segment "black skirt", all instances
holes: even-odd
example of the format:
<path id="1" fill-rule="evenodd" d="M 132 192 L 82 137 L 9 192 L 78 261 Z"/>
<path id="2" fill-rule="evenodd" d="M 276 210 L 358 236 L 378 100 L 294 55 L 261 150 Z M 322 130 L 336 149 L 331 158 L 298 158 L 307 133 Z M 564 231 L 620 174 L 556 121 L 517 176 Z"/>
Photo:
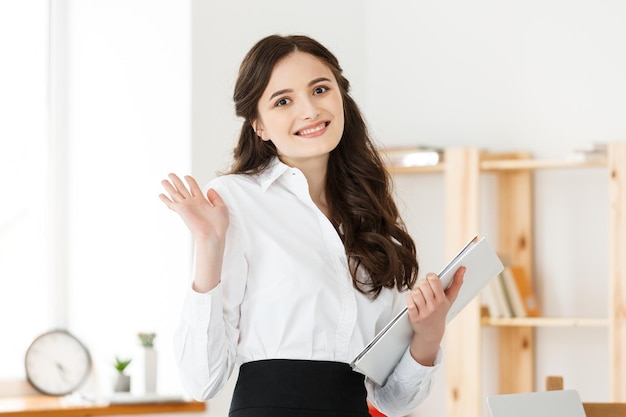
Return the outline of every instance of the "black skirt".
<path id="1" fill-rule="evenodd" d="M 249 362 L 241 365 L 230 408 L 229 417 L 371 417 L 368 411 L 364 381 L 364 376 L 353 371 L 348 364 L 339 362 L 298 360 L 273 359 Z"/>

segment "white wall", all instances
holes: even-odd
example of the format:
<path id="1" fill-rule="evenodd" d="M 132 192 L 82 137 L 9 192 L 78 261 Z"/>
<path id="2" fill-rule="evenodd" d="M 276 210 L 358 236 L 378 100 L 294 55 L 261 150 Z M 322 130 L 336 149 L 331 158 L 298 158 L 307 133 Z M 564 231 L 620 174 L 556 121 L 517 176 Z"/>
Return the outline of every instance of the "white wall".
<path id="1" fill-rule="evenodd" d="M 164 393 L 182 393 L 172 352 L 172 334 L 178 322 L 184 291 L 190 280 L 190 235 L 178 217 L 164 206 L 157 196 L 163 191 L 160 182 L 170 172 L 187 173 L 190 169 L 190 4 L 176 0 L 78 0 L 65 3 L 67 39 L 67 116 L 66 147 L 66 193 L 68 212 L 65 217 L 68 249 L 60 255 L 67 256 L 66 284 L 67 322 L 60 324 L 72 330 L 90 349 L 95 366 L 90 387 L 96 394 L 107 395 L 112 391 L 115 356 L 133 359 L 128 369 L 133 377 L 133 391 L 141 393 L 141 351 L 137 332 L 156 332 L 155 346 L 159 352 L 158 391 Z"/>
<path id="2" fill-rule="evenodd" d="M 314 5 L 284 0 L 213 2 L 194 0 L 193 5 L 193 173 L 204 183 L 217 171 L 226 167 L 240 122 L 233 117 L 232 88 L 240 60 L 253 42 L 270 33 L 306 33 L 321 40 L 337 55 L 353 85 L 353 95 L 360 104 L 377 139 L 387 145 L 477 146 L 492 150 L 529 150 L 539 157 L 562 158 L 574 148 L 594 142 L 626 138 L 626 25 L 626 3 L 617 0 L 597 1 L 534 0 L 523 2 L 440 0 L 411 0 L 318 2 Z M 606 191 L 604 171 L 567 173 L 544 172 L 537 175 L 536 274 L 549 284 L 539 286 L 546 314 L 604 316 L 606 288 L 602 277 L 606 276 Z M 585 401 L 607 401 L 607 351 L 602 342 L 605 330 L 539 329 L 537 376 L 540 389 L 547 374 L 564 374 L 567 386 L 578 388 Z M 436 175 L 397 179 L 400 203 L 420 250 L 423 270 L 437 270 L 443 262 L 442 182 Z M 444 376 L 442 372 L 433 393 L 414 415 L 444 416 Z M 228 399 L 228 393 L 210 404 L 216 416 L 223 415 Z M 494 235 L 489 208 L 483 215 L 485 233 Z M 485 347 L 485 357 L 493 356 L 489 346 Z M 493 391 L 493 384 L 488 382 L 486 393 Z M 585 237 L 580 243 L 574 240 L 579 234 Z M 486 342 L 494 337 L 486 330 Z"/>
<path id="3" fill-rule="evenodd" d="M 564 1 L 558 0 L 514 2 L 480 0 L 468 2 L 451 0 L 418 2 L 394 0 L 387 2 L 369 1 L 367 86 L 371 92 L 366 107 L 370 121 L 384 140 L 391 143 L 431 143 L 445 146 L 470 144 L 493 149 L 530 149 L 537 155 L 559 157 L 576 145 L 623 137 L 626 124 L 622 116 L 626 104 L 623 98 L 626 88 L 623 20 L 626 8 L 622 1 Z"/>

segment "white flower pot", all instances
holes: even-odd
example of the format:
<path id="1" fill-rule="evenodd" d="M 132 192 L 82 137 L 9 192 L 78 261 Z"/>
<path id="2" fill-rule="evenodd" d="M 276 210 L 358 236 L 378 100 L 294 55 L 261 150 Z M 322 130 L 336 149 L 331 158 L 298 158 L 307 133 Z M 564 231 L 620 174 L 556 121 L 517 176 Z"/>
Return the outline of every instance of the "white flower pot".
<path id="1" fill-rule="evenodd" d="M 115 381 L 114 390 L 114 392 L 130 392 L 131 379 L 130 376 L 119 372 Z"/>

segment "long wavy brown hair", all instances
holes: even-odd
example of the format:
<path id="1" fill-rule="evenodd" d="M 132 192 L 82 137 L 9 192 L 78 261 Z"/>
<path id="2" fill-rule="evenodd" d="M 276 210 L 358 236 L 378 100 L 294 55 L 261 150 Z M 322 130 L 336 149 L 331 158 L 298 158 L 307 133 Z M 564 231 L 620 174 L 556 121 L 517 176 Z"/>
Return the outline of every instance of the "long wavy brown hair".
<path id="1" fill-rule="evenodd" d="M 271 35 L 259 41 L 248 53 L 241 64 L 233 95 L 237 116 L 244 118 L 238 142 L 234 150 L 234 161 L 230 173 L 254 174 L 264 170 L 278 153 L 272 141 L 263 141 L 255 134 L 251 122 L 258 119 L 258 102 L 268 83 L 274 67 L 280 60 L 297 51 L 307 53 L 319 59 L 329 67 L 337 80 L 343 100 L 345 123 L 342 137 L 338 145 L 329 155 L 326 190 L 331 212 L 331 220 L 341 237 L 350 263 L 350 271 L 355 288 L 376 298 L 383 288 L 396 288 L 400 290 L 411 288 L 416 281 L 418 270 L 415 244 L 406 229 L 391 194 L 391 180 L 369 135 L 365 122 L 357 105 L 349 94 L 350 86 L 335 56 L 324 46 L 309 37 L 297 35 L 289 36 Z M 360 282 L 357 272 L 361 267 L 367 272 L 368 282 Z"/>

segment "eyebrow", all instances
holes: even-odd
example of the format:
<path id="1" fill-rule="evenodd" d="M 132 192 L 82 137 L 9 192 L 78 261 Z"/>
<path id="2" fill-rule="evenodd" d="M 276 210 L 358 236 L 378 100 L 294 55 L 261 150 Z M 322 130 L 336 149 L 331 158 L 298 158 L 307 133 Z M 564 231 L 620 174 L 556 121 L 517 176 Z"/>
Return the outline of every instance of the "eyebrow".
<path id="1" fill-rule="evenodd" d="M 286 93 L 293 92 L 293 90 L 291 89 L 284 89 L 276 91 L 272 94 L 268 100 L 269 101 L 270 101 L 276 97 Z M 331 82 L 330 78 L 324 77 L 319 77 L 309 82 L 308 85 L 310 87 L 320 82 Z"/>

